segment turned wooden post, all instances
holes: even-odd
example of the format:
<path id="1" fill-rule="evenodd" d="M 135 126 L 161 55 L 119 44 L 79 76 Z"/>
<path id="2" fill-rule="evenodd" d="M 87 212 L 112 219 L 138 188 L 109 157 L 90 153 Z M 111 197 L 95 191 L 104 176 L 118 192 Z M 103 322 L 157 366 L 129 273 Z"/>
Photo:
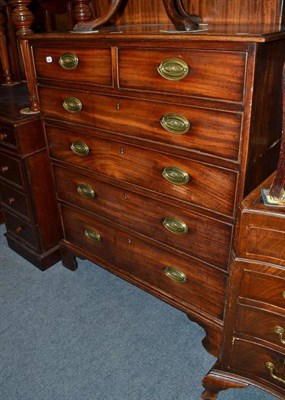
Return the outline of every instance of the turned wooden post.
<path id="1" fill-rule="evenodd" d="M 83 23 L 91 20 L 92 18 L 92 12 L 89 6 L 90 0 L 72 0 L 73 8 L 73 17 L 76 24 L 79 23 Z"/>
<path id="2" fill-rule="evenodd" d="M 21 37 L 32 34 L 33 32 L 30 27 L 34 19 L 32 12 L 29 10 L 28 5 L 30 5 L 31 1 L 32 0 L 9 0 L 9 4 L 12 8 L 12 21 L 16 28 L 17 28 L 16 33 L 17 37 Z"/>
<path id="3" fill-rule="evenodd" d="M 32 52 L 27 39 L 24 38 L 27 36 L 33 34 L 33 32 L 30 27 L 34 19 L 33 13 L 29 10 L 28 6 L 31 2 L 31 0 L 9 0 L 9 4 L 12 8 L 12 16 L 11 14 L 12 21 L 16 28 L 16 34 L 20 41 L 20 45 L 24 67 L 25 71 L 30 98 L 30 108 L 26 108 L 20 111 L 24 114 L 38 113 L 40 109 L 37 90 L 35 68 L 34 65 Z"/>
<path id="4" fill-rule="evenodd" d="M 90 8 L 88 7 L 90 14 L 87 13 L 86 6 L 89 1 L 76 0 L 72 0 L 74 5 L 74 17 L 76 22 L 77 22 L 73 29 L 75 31 L 81 32 L 90 31 L 94 29 L 103 25 L 114 24 L 123 12 L 128 1 L 129 0 L 112 0 L 110 5 L 107 11 L 103 16 L 90 20 L 92 17 L 92 13 Z"/>
<path id="5" fill-rule="evenodd" d="M 284 195 L 285 177 L 285 63 L 283 67 L 282 78 L 282 130 L 281 143 L 279 160 L 276 172 L 275 178 L 272 185 L 269 193 L 271 197 L 282 199 Z"/>
<path id="6" fill-rule="evenodd" d="M 13 84 L 13 81 L 11 75 L 9 59 L 6 40 L 5 31 L 6 30 L 5 25 L 6 20 L 4 12 L 2 11 L 2 7 L 6 5 L 5 4 L 4 1 L 2 5 L 0 2 L 0 8 L 1 6 L 0 13 L 0 56 L 3 70 L 4 74 L 4 84 L 8 85 Z"/>

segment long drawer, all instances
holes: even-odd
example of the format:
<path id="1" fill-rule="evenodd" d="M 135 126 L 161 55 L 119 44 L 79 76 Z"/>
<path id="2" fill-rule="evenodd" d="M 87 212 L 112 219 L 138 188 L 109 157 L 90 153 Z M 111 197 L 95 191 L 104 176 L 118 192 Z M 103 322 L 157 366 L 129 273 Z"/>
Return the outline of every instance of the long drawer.
<path id="1" fill-rule="evenodd" d="M 57 195 L 60 200 L 64 201 L 93 212 L 108 219 L 140 233 L 152 239 L 160 241 L 165 244 L 186 253 L 213 264 L 221 268 L 227 268 L 229 253 L 232 226 L 211 218 L 163 203 L 107 183 L 97 180 L 91 175 L 86 175 L 54 165 Z"/>
<path id="2" fill-rule="evenodd" d="M 80 81 L 102 86 L 113 86 L 112 66 L 111 57 L 111 48 L 84 48 L 71 46 L 71 48 L 66 48 L 66 50 L 62 50 L 61 48 L 50 47 L 34 48 L 34 54 L 37 77 L 76 82 Z"/>
<path id="3" fill-rule="evenodd" d="M 154 289 L 169 297 L 174 297 L 203 313 L 221 319 L 223 314 L 225 283 L 226 285 L 226 275 L 210 267 L 204 266 L 201 262 L 194 263 L 188 260 L 176 256 L 166 250 L 160 250 L 155 246 L 140 239 L 135 235 L 102 222 L 95 218 L 90 218 L 78 212 L 66 207 L 61 207 L 65 236 L 67 241 L 94 255 L 98 263 L 111 263 L 128 274 L 145 283 Z"/>
<path id="4" fill-rule="evenodd" d="M 75 132 L 71 130 L 66 130 L 52 126 L 46 126 L 47 135 L 51 157 L 75 165 L 85 168 L 118 180 L 142 187 L 150 191 L 154 191 L 166 196 L 181 200 L 190 203 L 230 216 L 233 214 L 237 175 L 234 171 L 219 168 L 187 159 L 173 156 L 166 153 L 152 151 L 141 147 L 133 146 L 120 142 L 113 141 Z M 222 187 L 223 195 L 220 195 L 219 187 Z"/>
<path id="5" fill-rule="evenodd" d="M 198 152 L 209 154 L 231 160 L 238 161 L 239 155 L 240 134 L 242 122 L 242 114 L 210 110 L 159 102 L 139 100 L 113 96 L 108 96 L 65 89 L 63 90 L 40 86 L 39 91 L 42 111 L 49 117 L 90 126 L 109 131 L 120 133 L 137 138 L 149 140 L 173 146 L 172 151 L 177 147 Z M 80 111 L 74 112 L 72 106 L 77 100 Z M 67 111 L 68 103 L 71 108 Z"/>
<path id="6" fill-rule="evenodd" d="M 120 88 L 135 89 L 154 92 L 166 92 L 176 94 L 180 96 L 194 96 L 208 98 L 219 99 L 236 102 L 242 102 L 244 96 L 245 72 L 247 60 L 247 56 L 245 52 L 236 52 L 184 49 L 133 49 L 119 48 L 118 54 L 119 76 L 119 84 Z M 177 75 L 181 74 L 181 78 L 177 81 Z"/>

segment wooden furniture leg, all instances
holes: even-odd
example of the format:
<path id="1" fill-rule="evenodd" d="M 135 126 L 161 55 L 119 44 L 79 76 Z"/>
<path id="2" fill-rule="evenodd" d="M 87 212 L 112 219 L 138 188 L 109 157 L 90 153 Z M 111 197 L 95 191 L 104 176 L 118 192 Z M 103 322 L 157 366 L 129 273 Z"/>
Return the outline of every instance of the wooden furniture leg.
<path id="1" fill-rule="evenodd" d="M 230 388 L 234 389 L 240 389 L 248 387 L 248 384 L 239 381 L 228 376 L 223 375 L 223 376 L 219 375 L 218 370 L 213 369 L 205 376 L 202 382 L 205 389 L 201 396 L 201 399 L 206 400 L 216 400 L 220 391 L 230 389 Z"/>
<path id="2" fill-rule="evenodd" d="M 70 251 L 64 247 L 61 247 L 60 245 L 60 252 L 63 266 L 68 269 L 72 271 L 75 271 L 78 267 L 77 261 L 75 255 Z"/>

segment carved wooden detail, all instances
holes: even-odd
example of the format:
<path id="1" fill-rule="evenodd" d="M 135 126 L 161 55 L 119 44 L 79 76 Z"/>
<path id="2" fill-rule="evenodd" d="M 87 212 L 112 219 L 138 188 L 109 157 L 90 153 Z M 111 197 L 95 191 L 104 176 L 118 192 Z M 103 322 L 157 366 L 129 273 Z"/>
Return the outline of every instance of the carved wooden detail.
<path id="1" fill-rule="evenodd" d="M 92 12 L 89 6 L 90 1 L 88 0 L 72 0 L 73 6 L 73 13 L 74 21 L 76 22 L 76 26 L 80 26 L 85 23 L 91 20 L 92 18 Z"/>
<path id="2" fill-rule="evenodd" d="M 182 31 L 188 31 L 197 30 L 199 27 L 200 17 L 196 15 L 192 15 L 187 12 L 184 6 L 183 0 L 163 0 L 163 3 L 168 16 L 171 21 L 177 30 Z"/>
<path id="3" fill-rule="evenodd" d="M 122 14 L 129 0 L 113 0 L 105 13 L 101 16 L 90 21 L 91 15 L 86 10 L 91 10 L 86 3 L 89 1 L 72 0 L 75 5 L 75 10 L 79 9 L 79 12 L 75 12 L 75 18 L 78 22 L 73 29 L 76 31 L 91 31 L 98 27 L 110 24 L 114 24 Z M 186 31 L 196 30 L 199 28 L 200 16 L 189 14 L 186 10 L 183 0 L 163 0 L 163 4 L 166 12 L 169 18 L 177 30 Z"/>
<path id="4" fill-rule="evenodd" d="M 29 10 L 28 6 L 30 5 L 31 1 L 32 0 L 10 0 L 9 5 L 13 8 L 12 17 L 12 21 L 15 26 L 16 26 L 17 30 L 16 29 L 16 34 L 18 37 L 22 37 L 26 35 L 29 35 L 33 33 L 30 27 L 34 19 L 33 13 Z"/>
<path id="5" fill-rule="evenodd" d="M 78 22 L 73 29 L 76 31 L 91 31 L 98 27 L 103 25 L 115 23 L 120 15 L 121 15 L 126 5 L 128 0 L 112 0 L 108 10 L 103 16 L 96 18 L 90 21 L 92 14 L 89 7 L 90 14 L 88 14 L 86 8 L 88 8 L 87 4 L 85 5 L 84 3 L 88 3 L 88 1 L 73 0 L 75 13 L 75 20 Z"/>

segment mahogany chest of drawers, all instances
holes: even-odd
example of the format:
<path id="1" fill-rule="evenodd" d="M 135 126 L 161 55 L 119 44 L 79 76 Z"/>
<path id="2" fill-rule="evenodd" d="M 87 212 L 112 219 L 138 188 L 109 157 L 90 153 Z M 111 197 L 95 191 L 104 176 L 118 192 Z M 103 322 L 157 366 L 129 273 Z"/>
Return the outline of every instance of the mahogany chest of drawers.
<path id="1" fill-rule="evenodd" d="M 186 312 L 190 318 L 200 323 L 206 329 L 205 348 L 217 355 L 222 330 L 225 293 L 237 206 L 247 192 L 272 172 L 276 165 L 280 133 L 281 109 L 280 84 L 285 48 L 281 35 L 276 41 L 273 35 L 252 35 L 192 34 L 165 34 L 149 30 L 142 33 L 124 31 L 75 34 L 34 35 L 29 38 L 34 60 L 40 103 L 60 207 L 65 239 L 60 244 L 64 265 L 72 269 L 76 268 L 75 256 L 85 257 L 106 268 Z M 272 92 L 276 95 L 267 101 Z"/>
<path id="2" fill-rule="evenodd" d="M 207 400 L 213 398 L 213 394 L 225 388 L 237 385 L 244 386 L 252 384 L 266 390 L 281 399 L 285 398 L 285 314 L 284 310 L 285 302 L 285 252 L 285 207 L 265 206 L 261 197 L 261 189 L 267 189 L 272 185 L 273 175 L 245 198 L 240 207 L 235 240 L 236 256 L 230 268 L 230 273 L 224 331 L 224 338 L 220 358 L 214 369 L 204 380 L 205 386 L 212 393 L 205 393 L 203 398 Z"/>
<path id="3" fill-rule="evenodd" d="M 9 246 L 18 253 L 39 268 L 45 270 L 60 259 L 58 242 L 62 236 L 51 171 L 42 124 L 38 115 L 29 116 L 20 114 L 20 109 L 29 102 L 25 85 L 18 85 L 11 87 L 1 88 L 0 135 L 0 183 L 1 205 L 7 230 L 6 236 Z"/>

